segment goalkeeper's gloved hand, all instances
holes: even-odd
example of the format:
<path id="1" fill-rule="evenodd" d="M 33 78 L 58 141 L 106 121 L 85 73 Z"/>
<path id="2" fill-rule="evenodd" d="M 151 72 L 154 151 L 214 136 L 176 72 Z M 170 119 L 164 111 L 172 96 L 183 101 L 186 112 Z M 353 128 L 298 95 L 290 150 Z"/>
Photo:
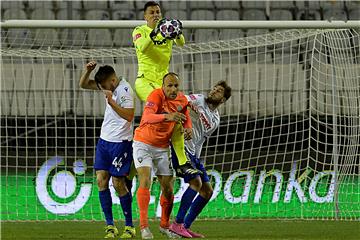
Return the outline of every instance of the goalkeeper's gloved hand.
<path id="1" fill-rule="evenodd" d="M 150 34 L 150 37 L 153 41 L 154 39 L 160 31 L 160 27 L 162 23 L 163 24 L 166 20 L 165 18 L 161 18 L 163 19 L 159 20 L 155 27 Z"/>
<path id="2" fill-rule="evenodd" d="M 179 26 L 180 30 L 179 36 L 181 33 L 182 35 L 182 30 L 183 28 L 182 23 L 179 19 L 175 20 L 178 21 Z"/>
<path id="3" fill-rule="evenodd" d="M 178 166 L 178 168 L 176 170 L 177 176 L 182 177 L 184 177 L 186 175 L 195 175 L 202 174 L 202 172 L 200 170 L 196 169 L 192 166 L 190 162 L 186 162 L 185 164 Z"/>
<path id="4" fill-rule="evenodd" d="M 181 21 L 177 19 L 176 21 L 178 22 L 180 31 L 179 30 L 178 37 L 182 34 L 183 25 L 182 27 L 182 22 Z"/>

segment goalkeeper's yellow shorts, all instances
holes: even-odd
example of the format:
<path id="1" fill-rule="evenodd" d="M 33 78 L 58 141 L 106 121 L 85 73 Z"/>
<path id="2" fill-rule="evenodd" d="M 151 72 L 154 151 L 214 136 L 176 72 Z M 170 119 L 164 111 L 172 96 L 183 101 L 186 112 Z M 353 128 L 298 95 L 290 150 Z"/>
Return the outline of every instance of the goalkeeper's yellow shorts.
<path id="1" fill-rule="evenodd" d="M 182 165 L 186 163 L 187 159 L 185 154 L 184 139 L 184 133 L 182 124 L 176 124 L 174 128 L 172 136 L 171 141 L 179 163 L 179 165 Z M 146 102 L 147 98 L 154 89 L 161 88 L 162 84 L 162 79 L 157 81 L 151 81 L 147 79 L 143 76 L 141 76 L 136 79 L 135 84 L 135 91 L 137 95 L 142 102 Z"/>
<path id="2" fill-rule="evenodd" d="M 139 76 L 141 77 L 137 77 L 135 81 L 135 91 L 138 97 L 142 102 L 146 102 L 147 98 L 154 89 L 161 88 L 162 84 L 162 80 L 158 81 L 151 81 L 147 79 L 143 76 Z"/>

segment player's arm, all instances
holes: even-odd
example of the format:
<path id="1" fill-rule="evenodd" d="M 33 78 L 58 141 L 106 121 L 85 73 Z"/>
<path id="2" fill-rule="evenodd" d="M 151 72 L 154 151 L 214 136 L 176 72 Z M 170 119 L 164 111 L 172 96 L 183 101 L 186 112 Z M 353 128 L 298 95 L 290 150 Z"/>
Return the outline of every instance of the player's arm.
<path id="1" fill-rule="evenodd" d="M 174 40 L 176 44 L 176 45 L 182 47 L 180 46 L 184 46 L 185 42 L 185 38 L 183 34 L 180 34 L 179 36 L 174 39 Z"/>
<path id="2" fill-rule="evenodd" d="M 106 97 L 108 103 L 119 116 L 124 119 L 130 122 L 133 120 L 134 116 L 134 108 L 126 108 L 119 106 L 113 98 L 112 100 L 112 92 L 107 90 L 103 90 L 104 93 Z"/>
<path id="3" fill-rule="evenodd" d="M 151 38 L 140 28 L 138 27 L 137 29 L 136 27 L 132 34 L 133 40 L 134 45 L 136 49 L 138 49 L 142 52 L 144 53 L 148 48 L 152 42 Z"/>
<path id="4" fill-rule="evenodd" d="M 99 89 L 95 81 L 95 80 L 88 79 L 91 73 L 95 68 L 97 64 L 95 61 L 90 61 L 92 62 L 87 63 L 85 67 L 85 71 L 81 76 L 79 83 L 79 86 L 84 89 L 99 90 Z"/>

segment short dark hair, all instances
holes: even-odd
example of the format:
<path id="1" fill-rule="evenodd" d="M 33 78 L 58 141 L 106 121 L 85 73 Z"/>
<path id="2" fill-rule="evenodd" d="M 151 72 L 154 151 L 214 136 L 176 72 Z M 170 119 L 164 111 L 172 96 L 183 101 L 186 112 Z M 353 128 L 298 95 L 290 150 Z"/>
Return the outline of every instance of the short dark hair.
<path id="1" fill-rule="evenodd" d="M 99 84 L 103 81 L 110 77 L 111 75 L 115 74 L 115 71 L 113 67 L 108 65 L 105 65 L 100 67 L 95 75 L 95 81 L 98 85 Z"/>
<path id="2" fill-rule="evenodd" d="M 164 81 L 166 78 L 166 77 L 170 75 L 175 76 L 179 79 L 179 75 L 173 72 L 168 72 L 168 73 L 164 75 L 163 79 L 163 83 Z"/>
<path id="3" fill-rule="evenodd" d="M 155 6 L 159 6 L 160 8 L 160 4 L 158 2 L 154 1 L 149 1 L 145 3 L 143 11 L 145 12 L 146 11 L 148 7 Z"/>
<path id="4" fill-rule="evenodd" d="M 216 83 L 215 87 L 218 86 L 220 86 L 224 88 L 224 96 L 227 101 L 231 96 L 231 92 L 232 90 L 231 87 L 225 82 L 227 81 L 218 81 L 220 82 Z"/>

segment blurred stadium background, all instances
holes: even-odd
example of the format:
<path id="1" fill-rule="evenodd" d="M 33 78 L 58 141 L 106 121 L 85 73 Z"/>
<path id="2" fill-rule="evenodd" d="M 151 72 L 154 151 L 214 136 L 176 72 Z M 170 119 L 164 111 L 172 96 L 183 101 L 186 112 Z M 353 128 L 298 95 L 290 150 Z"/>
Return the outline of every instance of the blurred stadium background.
<path id="1" fill-rule="evenodd" d="M 213 199 L 200 216 L 201 220 L 197 227 L 215 239 L 232 239 L 271 238 L 324 239 L 355 238 L 359 236 L 360 204 L 360 78 L 359 29 L 334 30 L 312 29 L 199 29 L 184 29 L 187 46 L 183 49 L 175 48 L 170 69 L 179 73 L 183 81 L 182 86 L 185 93 L 206 93 L 218 80 L 226 80 L 233 88 L 233 96 L 221 109 L 221 126 L 207 142 L 202 152 L 211 175 L 215 190 Z M 1 204 L 2 238 L 7 239 L 93 239 L 101 232 L 102 222 L 96 222 L 95 227 L 84 221 L 103 221 L 92 166 L 104 109 L 104 100 L 102 94 L 78 89 L 78 80 L 86 62 L 93 58 L 101 64 L 113 64 L 117 72 L 134 84 L 137 65 L 131 38 L 132 29 L 32 29 L 24 27 L 20 28 L 1 28 Z M 184 20 L 254 20 L 261 21 L 278 20 L 285 21 L 308 20 L 360 20 L 360 1 L 159 1 L 164 16 Z M 16 19 L 23 20 L 142 20 L 145 1 L 1 1 L 1 21 Z M 159 185 L 154 183 L 149 215 L 155 219 L 159 212 Z M 114 216 L 119 218 L 121 227 L 121 210 L 113 190 Z M 179 178 L 176 183 L 176 203 L 185 185 Z M 142 106 L 137 99 L 135 126 L 140 122 Z M 294 220 L 348 220 L 356 223 L 324 221 L 297 222 Z M 290 228 L 278 229 L 274 227 L 279 223 Z M 65 234 L 61 227 L 72 229 Z M 134 217 L 138 216 L 134 200 Z M 209 231 L 217 222 L 219 227 Z M 23 225 L 18 221 L 31 221 Z M 63 220 L 75 220 L 70 224 Z M 332 231 L 338 227 L 344 231 Z M 264 222 L 257 219 L 271 219 Z"/>

